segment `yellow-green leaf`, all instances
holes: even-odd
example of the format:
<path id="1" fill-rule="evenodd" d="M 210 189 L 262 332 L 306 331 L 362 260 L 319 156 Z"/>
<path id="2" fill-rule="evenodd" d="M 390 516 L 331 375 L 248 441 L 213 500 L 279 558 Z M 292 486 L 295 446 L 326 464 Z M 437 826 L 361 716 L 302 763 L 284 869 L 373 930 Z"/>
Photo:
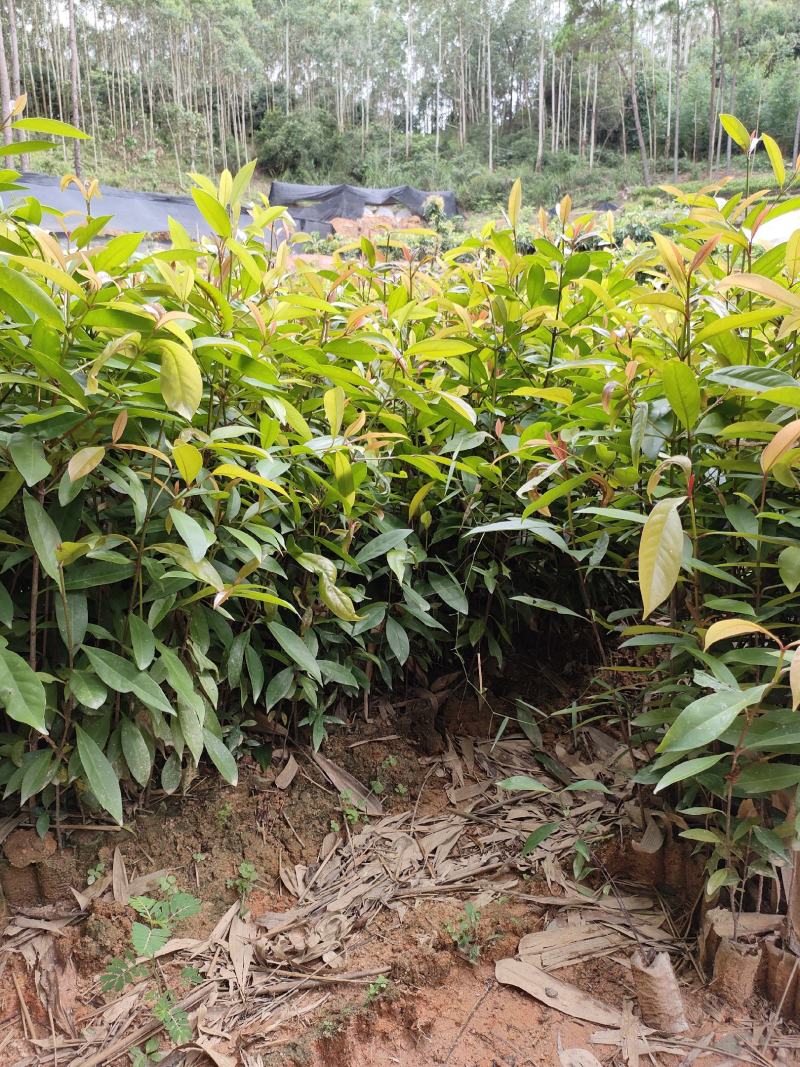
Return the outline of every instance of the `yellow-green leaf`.
<path id="1" fill-rule="evenodd" d="M 192 355 L 179 344 L 169 341 L 161 341 L 157 344 L 161 351 L 161 364 L 160 387 L 165 402 L 169 408 L 188 420 L 192 419 L 200 404 L 202 397 L 202 380 L 199 368 Z"/>
<path id="2" fill-rule="evenodd" d="M 748 131 L 742 122 L 737 118 L 730 114 L 720 114 L 720 121 L 724 129 L 735 143 L 745 152 L 749 152 L 751 139 Z"/>
<path id="3" fill-rule="evenodd" d="M 756 623 L 749 620 L 738 618 L 720 620 L 713 624 L 706 633 L 703 650 L 707 650 L 719 641 L 756 633 L 763 635 L 777 642 L 778 640 L 770 631 Z"/>
<path id="4" fill-rule="evenodd" d="M 173 459 L 184 481 L 189 485 L 195 480 L 202 467 L 202 454 L 194 445 L 187 443 L 180 443 L 173 448 Z"/>
<path id="5" fill-rule="evenodd" d="M 769 134 L 762 134 L 761 139 L 766 150 L 778 185 L 783 186 L 786 177 L 785 168 L 780 149 L 775 140 Z"/>
<path id="6" fill-rule="evenodd" d="M 683 550 L 683 533 L 678 510 L 686 497 L 661 499 L 653 508 L 644 525 L 640 541 L 638 561 L 638 575 L 644 610 L 643 614 L 645 618 L 669 596 L 677 581 L 679 575 Z"/>
<path id="7" fill-rule="evenodd" d="M 105 455 L 105 448 L 101 446 L 90 446 L 81 449 L 72 456 L 68 464 L 68 476 L 73 482 L 87 475 L 101 463 Z"/>

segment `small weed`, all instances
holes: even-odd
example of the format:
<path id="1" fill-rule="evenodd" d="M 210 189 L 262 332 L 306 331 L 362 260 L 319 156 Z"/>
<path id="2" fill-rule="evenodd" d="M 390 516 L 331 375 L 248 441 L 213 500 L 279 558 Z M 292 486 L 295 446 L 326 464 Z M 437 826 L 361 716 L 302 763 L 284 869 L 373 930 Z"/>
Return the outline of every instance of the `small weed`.
<path id="1" fill-rule="evenodd" d="M 408 793 L 408 787 L 404 783 L 400 782 L 395 785 L 394 792 L 399 796 L 406 796 Z"/>
<path id="2" fill-rule="evenodd" d="M 385 787 L 380 779 L 373 779 L 370 783 L 371 788 L 373 793 L 377 795 L 381 795 L 385 791 Z"/>
<path id="3" fill-rule="evenodd" d="M 343 791 L 340 795 L 340 801 L 344 817 L 350 825 L 356 825 L 360 819 L 364 817 L 364 813 L 356 806 L 352 795 L 347 791 Z"/>
<path id="4" fill-rule="evenodd" d="M 371 1004 L 378 999 L 385 993 L 389 986 L 389 978 L 385 975 L 379 975 L 368 987 L 365 996 L 365 1001 L 367 1005 Z"/>
<path id="5" fill-rule="evenodd" d="M 257 881 L 257 871 L 253 864 L 247 861 L 243 861 L 238 868 L 238 877 L 226 880 L 227 888 L 234 888 L 243 901 L 252 891 Z"/>
<path id="6" fill-rule="evenodd" d="M 471 902 L 467 902 L 464 907 L 464 913 L 457 924 L 445 923 L 445 929 L 456 946 L 459 953 L 472 964 L 476 964 L 481 954 L 482 948 L 479 939 L 479 927 L 480 913 Z"/>
<path id="7" fill-rule="evenodd" d="M 159 1052 L 159 1043 L 157 1038 L 154 1037 L 149 1039 L 143 1048 L 134 1048 L 130 1050 L 131 1062 L 131 1067 L 150 1067 L 151 1064 L 157 1064 L 164 1058 L 165 1054 Z"/>
<path id="8" fill-rule="evenodd" d="M 335 1036 L 338 1032 L 340 1028 L 339 1022 L 333 1018 L 325 1018 L 320 1025 L 320 1033 L 323 1038 L 329 1039 Z"/>
<path id="9" fill-rule="evenodd" d="M 201 902 L 190 894 L 178 891 L 173 879 L 168 878 L 161 880 L 166 886 L 165 899 L 134 897 L 129 901 L 130 906 L 144 921 L 134 921 L 131 930 L 131 947 L 121 956 L 111 960 L 106 971 L 100 978 L 100 989 L 106 993 L 120 993 L 127 985 L 149 979 L 151 983 L 145 995 L 154 1018 L 165 1030 L 174 1046 L 185 1044 L 193 1035 L 187 1014 L 179 1005 L 174 993 L 166 985 L 161 970 L 152 964 L 157 952 L 170 940 L 175 925 L 197 914 L 201 908 Z M 134 1049 L 131 1054 L 134 1067 L 147 1067 L 163 1058 L 158 1052 L 158 1043 L 151 1040 L 141 1049 Z M 193 985 L 203 981 L 202 975 L 193 968 L 183 968 L 182 977 Z M 145 962 L 137 963 L 138 957 L 144 957 Z"/>
<path id="10" fill-rule="evenodd" d="M 226 803 L 220 807 L 217 812 L 216 817 L 219 824 L 223 829 L 227 828 L 229 822 L 232 814 L 232 809 L 230 803 Z"/>
<path id="11" fill-rule="evenodd" d="M 87 885 L 91 885 L 98 881 L 105 874 L 106 868 L 105 864 L 99 861 L 96 865 L 88 869 L 87 874 Z"/>
<path id="12" fill-rule="evenodd" d="M 385 771 L 394 767 L 397 765 L 397 757 L 393 755 L 390 755 L 384 759 L 379 766 L 379 771 Z"/>
<path id="13" fill-rule="evenodd" d="M 335 833 L 339 833 L 341 829 L 340 823 L 336 819 L 331 819 L 329 823 L 330 830 Z"/>

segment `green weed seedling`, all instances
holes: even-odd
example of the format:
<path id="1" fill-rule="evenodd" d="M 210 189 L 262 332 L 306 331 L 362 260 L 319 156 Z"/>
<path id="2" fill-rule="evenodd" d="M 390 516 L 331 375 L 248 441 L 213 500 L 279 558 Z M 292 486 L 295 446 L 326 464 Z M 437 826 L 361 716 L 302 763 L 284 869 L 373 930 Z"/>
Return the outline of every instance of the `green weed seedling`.
<path id="1" fill-rule="evenodd" d="M 445 928 L 460 954 L 472 964 L 476 964 L 481 954 L 482 948 L 479 938 L 479 929 L 480 913 L 471 902 L 467 902 L 464 907 L 464 912 L 457 924 L 446 923 Z"/>
<path id="2" fill-rule="evenodd" d="M 87 870 L 87 885 L 91 886 L 101 878 L 105 874 L 106 868 L 105 863 L 99 862 L 95 865 Z"/>
<path id="3" fill-rule="evenodd" d="M 250 893 L 251 893 L 257 881 L 257 871 L 253 864 L 247 861 L 243 861 L 238 868 L 238 877 L 229 879 L 226 882 L 227 887 L 235 889 L 243 902 Z"/>
<path id="4" fill-rule="evenodd" d="M 389 978 L 385 975 L 379 975 L 368 987 L 365 996 L 365 1002 L 368 1006 L 373 1003 L 385 993 L 389 986 Z"/>
<path id="5" fill-rule="evenodd" d="M 112 959 L 100 980 L 100 987 L 104 993 L 120 993 L 129 985 L 142 981 L 150 981 L 145 997 L 155 1020 L 162 1025 L 174 1046 L 185 1044 L 193 1035 L 186 1012 L 181 1008 L 173 991 L 167 987 L 161 972 L 153 963 L 156 953 L 172 938 L 174 926 L 197 914 L 201 908 L 201 902 L 190 894 L 179 891 L 174 886 L 174 879 L 162 879 L 167 885 L 168 894 L 165 899 L 156 899 L 142 896 L 131 898 L 129 904 L 142 920 L 134 922 L 131 931 L 131 947 L 122 956 Z M 132 1062 L 137 1067 L 158 1062 L 158 1045 L 150 1041 L 143 1048 L 132 1050 Z M 185 968 L 181 978 L 190 984 L 195 984 L 203 978 L 194 968 Z"/>

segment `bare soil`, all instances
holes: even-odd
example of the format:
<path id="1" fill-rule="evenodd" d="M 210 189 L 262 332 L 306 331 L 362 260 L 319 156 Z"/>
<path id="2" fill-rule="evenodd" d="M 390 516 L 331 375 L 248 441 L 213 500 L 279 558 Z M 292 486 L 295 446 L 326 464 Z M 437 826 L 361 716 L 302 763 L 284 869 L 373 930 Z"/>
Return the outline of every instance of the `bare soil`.
<path id="1" fill-rule="evenodd" d="M 577 1020 L 495 980 L 494 962 L 515 955 L 520 938 L 543 927 L 543 909 L 522 898 L 562 892 L 552 874 L 531 869 L 508 891 L 481 905 L 473 963 L 467 960 L 453 939 L 470 893 L 407 900 L 406 907 L 380 910 L 353 938 L 346 951 L 346 971 L 380 970 L 388 980 L 324 986 L 314 1009 L 263 1035 L 251 1030 L 245 1042 L 227 1047 L 230 1063 L 252 1067 L 422 1067 L 427 1064 L 474 1067 L 592 1067 L 564 1050 L 587 1049 L 604 1065 L 627 1063 L 618 1044 L 591 1043 L 599 1026 Z M 296 903 L 281 878 L 282 872 L 317 862 L 322 842 L 334 831 L 342 841 L 357 830 L 338 791 L 310 759 L 298 759 L 299 771 L 286 789 L 275 787 L 282 762 L 266 771 L 245 762 L 237 789 L 228 788 L 216 778 L 198 778 L 184 797 L 145 796 L 139 811 L 123 832 L 76 831 L 66 835 L 79 890 L 85 890 L 87 873 L 110 874 L 114 849 L 118 848 L 129 878 L 162 870 L 202 901 L 202 912 L 176 930 L 176 937 L 205 938 L 238 897 L 234 882 L 244 861 L 254 866 L 258 879 L 242 908 L 253 917 L 290 910 Z M 454 810 L 440 756 L 424 755 L 417 740 L 397 734 L 399 717 L 364 723 L 333 736 L 324 754 L 379 796 L 386 814 L 411 812 L 420 817 Z M 725 1006 L 700 980 L 686 957 L 678 969 L 691 1028 L 683 1048 L 655 1054 L 651 1062 L 677 1066 L 800 1062 L 796 1049 L 775 1047 L 760 1055 L 755 1051 L 769 1011 L 757 1000 L 736 1011 Z M 133 911 L 111 899 L 94 899 L 80 922 L 64 928 L 58 938 L 60 956 L 74 971 L 59 969 L 79 1033 L 115 996 L 100 994 L 97 976 L 128 947 Z M 77 1064 L 63 1044 L 55 1057 L 47 1048 L 57 1029 L 43 1005 L 35 957 L 16 952 L 0 956 L 0 1067 Z M 615 953 L 560 970 L 557 977 L 619 1009 L 635 1001 L 627 956 Z M 476 703 L 451 695 L 438 728 L 486 737 L 496 732 L 504 698 Z M 624 879 L 630 855 L 611 839 L 597 851 L 606 870 Z M 686 923 L 696 896 L 685 891 L 672 900 L 677 924 Z M 563 758 L 578 766 L 587 755 L 546 737 L 547 749 L 560 745 Z M 196 1052 L 171 1054 L 167 1065 L 212 1063 Z M 505 683 L 522 689 L 531 685 L 530 670 Z M 177 988 L 177 966 L 163 964 L 166 981 Z M 725 1051 L 708 1053 L 703 1046 L 720 1044 Z M 230 1036 L 210 1030 L 215 1040 Z M 127 1055 L 107 1063 L 128 1063 Z M 44 921 L 59 911 L 53 904 Z"/>

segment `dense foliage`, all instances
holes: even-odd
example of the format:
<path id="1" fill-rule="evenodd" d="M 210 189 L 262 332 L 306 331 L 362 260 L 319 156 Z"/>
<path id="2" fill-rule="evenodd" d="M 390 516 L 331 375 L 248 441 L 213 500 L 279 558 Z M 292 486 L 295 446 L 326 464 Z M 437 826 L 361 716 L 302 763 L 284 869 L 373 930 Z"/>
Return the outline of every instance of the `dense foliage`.
<path id="1" fill-rule="evenodd" d="M 0 773 L 8 795 L 50 806 L 69 785 L 122 821 L 121 786 L 179 789 L 206 756 L 233 782 L 237 759 L 270 721 L 305 730 L 317 746 L 350 698 L 458 656 L 468 667 L 476 650 L 500 661 L 517 633 L 566 613 L 602 656 L 620 637 L 647 656 L 632 724 L 612 697 L 598 710 L 641 742 L 659 741 L 659 756 L 639 777 L 685 795 L 681 811 L 689 836 L 714 844 L 715 883 L 735 881 L 746 867 L 762 870 L 793 830 L 793 803 L 775 797 L 798 786 L 800 660 L 794 657 L 800 563 L 798 538 L 800 231 L 765 252 L 756 243 L 760 226 L 800 205 L 774 141 L 764 137 L 780 191 L 768 199 L 756 190 L 717 201 L 712 190 L 675 196 L 683 211 L 672 233 L 645 247 L 613 244 L 611 217 L 571 217 L 568 199 L 552 221 L 542 213 L 533 249 L 518 250 L 519 183 L 513 189 L 506 218 L 442 255 L 362 240 L 318 270 L 261 236 L 282 210 L 256 204 L 251 226 L 238 225 L 252 165 L 216 184 L 198 176 L 192 195 L 217 236 L 200 246 L 173 224 L 171 248 L 145 254 L 139 233 L 98 240 L 106 221 L 86 186 L 87 218 L 75 221 L 65 248 L 40 226 L 42 206 L 28 199 L 0 219 L 1 374 L 0 695 L 5 716 Z M 727 116 L 726 127 L 751 157 L 756 146 L 739 122 Z"/>
<path id="2" fill-rule="evenodd" d="M 731 144 L 716 118 L 718 111 L 736 111 L 750 128 L 766 128 L 795 157 L 800 135 L 800 27 L 795 0 L 568 0 L 411 0 L 403 5 L 376 0 L 326 0 L 308 5 L 297 0 L 73 0 L 60 6 L 48 0 L 3 0 L 0 4 L 0 105 L 26 91 L 32 109 L 75 122 L 95 135 L 83 158 L 86 170 L 110 182 L 157 187 L 185 184 L 185 170 L 237 168 L 257 149 L 267 175 L 383 186 L 406 182 L 428 188 L 456 187 L 463 208 L 495 207 L 516 176 L 523 175 L 530 200 L 554 203 L 558 188 L 578 198 L 577 176 L 598 175 L 586 188 L 592 199 L 605 198 L 660 167 L 707 166 L 710 157 L 730 163 Z"/>

